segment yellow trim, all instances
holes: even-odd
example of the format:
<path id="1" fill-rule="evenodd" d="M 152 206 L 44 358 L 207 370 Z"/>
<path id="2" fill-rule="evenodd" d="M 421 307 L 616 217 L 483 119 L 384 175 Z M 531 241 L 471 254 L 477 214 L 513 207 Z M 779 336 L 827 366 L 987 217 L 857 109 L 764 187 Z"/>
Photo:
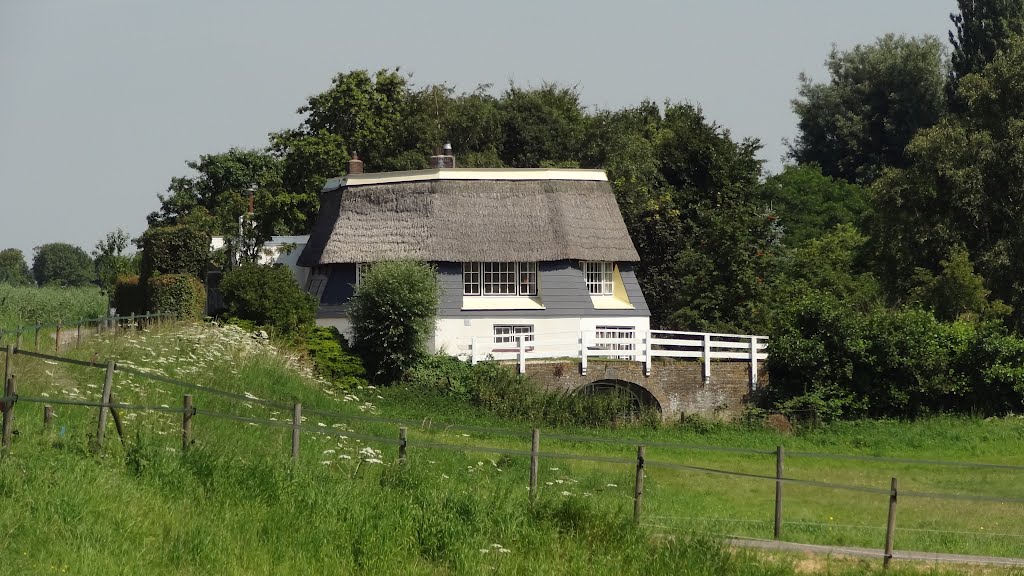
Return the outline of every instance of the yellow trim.
<path id="1" fill-rule="evenodd" d="M 636 309 L 631 303 L 625 289 L 624 284 L 619 268 L 618 264 L 613 263 L 613 291 L 612 295 L 591 295 L 592 303 L 596 309 L 610 309 L 631 310 Z"/>
<path id="2" fill-rule="evenodd" d="M 595 309 L 622 310 L 632 310 L 636 308 L 633 305 L 627 301 L 621 300 L 613 296 L 590 296 Z"/>
<path id="3" fill-rule="evenodd" d="M 463 296 L 463 301 L 462 310 L 542 310 L 546 308 L 538 296 L 529 297 L 525 296 Z"/>
<path id="4" fill-rule="evenodd" d="M 627 304 L 630 303 L 619 268 L 618 264 L 613 264 L 613 296 L 617 299 L 622 301 Z"/>

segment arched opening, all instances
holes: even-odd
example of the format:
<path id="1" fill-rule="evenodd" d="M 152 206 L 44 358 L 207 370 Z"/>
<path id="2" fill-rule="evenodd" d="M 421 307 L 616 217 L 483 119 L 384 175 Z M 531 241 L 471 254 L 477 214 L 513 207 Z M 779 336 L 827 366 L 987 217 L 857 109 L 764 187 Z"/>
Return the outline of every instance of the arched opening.
<path id="1" fill-rule="evenodd" d="M 629 381 L 610 379 L 594 381 L 577 390 L 577 394 L 586 395 L 601 395 L 620 400 L 622 404 L 622 417 L 629 419 L 635 418 L 647 410 L 654 409 L 660 414 L 662 410 L 660 403 L 654 395 L 644 387 Z"/>

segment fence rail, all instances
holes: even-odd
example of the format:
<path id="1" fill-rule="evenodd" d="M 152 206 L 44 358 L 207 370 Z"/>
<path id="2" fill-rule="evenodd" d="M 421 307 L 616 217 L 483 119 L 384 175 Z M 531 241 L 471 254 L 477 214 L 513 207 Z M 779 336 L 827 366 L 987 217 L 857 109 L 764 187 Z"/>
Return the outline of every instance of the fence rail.
<path id="1" fill-rule="evenodd" d="M 704 382 L 710 382 L 713 361 L 745 361 L 750 363 L 751 386 L 756 389 L 758 378 L 758 363 L 768 358 L 766 336 L 656 330 L 640 331 L 625 329 L 613 330 L 609 329 L 572 332 L 526 332 L 497 336 L 493 338 L 467 337 L 456 339 L 457 355 L 474 363 L 488 359 L 517 362 L 520 373 L 524 373 L 529 360 L 560 358 L 574 358 L 579 360 L 582 374 L 586 375 L 589 358 L 609 358 L 643 363 L 646 376 L 651 375 L 653 358 L 702 359 Z"/>
<path id="2" fill-rule="evenodd" d="M 118 411 L 152 411 L 182 415 L 182 450 L 187 452 L 192 442 L 192 424 L 196 418 L 210 418 L 291 431 L 291 458 L 298 461 L 302 434 L 313 434 L 344 437 L 381 445 L 398 446 L 396 461 L 405 464 L 410 450 L 440 450 L 497 454 L 530 458 L 530 498 L 535 499 L 538 487 L 540 460 L 573 460 L 635 467 L 634 521 L 639 523 L 642 515 L 645 471 L 650 468 L 735 477 L 775 483 L 775 517 L 771 521 L 775 540 L 782 540 L 784 501 L 783 486 L 788 484 L 885 496 L 890 507 L 883 556 L 887 565 L 892 556 L 892 536 L 895 530 L 895 511 L 899 498 L 979 501 L 1024 504 L 1024 497 L 901 490 L 894 476 L 889 487 L 846 484 L 785 476 L 784 457 L 836 458 L 934 466 L 993 468 L 1022 471 L 1024 466 L 981 462 L 965 462 L 802 452 L 785 452 L 782 446 L 772 450 L 610 438 L 557 434 L 546 434 L 544 438 L 563 442 L 617 444 L 637 447 L 637 457 L 632 458 L 540 450 L 541 431 L 536 428 L 526 431 L 444 424 L 425 419 L 419 422 L 425 434 L 438 430 L 468 430 L 494 435 L 531 436 L 531 445 L 520 449 L 464 443 L 437 442 L 427 437 L 409 439 L 407 420 L 316 409 L 305 412 L 344 421 L 356 420 L 400 425 L 397 436 L 389 437 L 361 434 L 302 422 L 303 405 L 255 398 L 118 365 L 111 359 L 102 364 L 20 350 L 8 345 L 4 351 L 4 392 L 0 400 L 3 417 L 3 433 L 0 448 L 6 456 L 12 444 L 15 407 L 20 403 L 43 405 L 45 426 L 52 420 L 52 404 L 98 409 L 98 432 L 93 441 L 94 450 L 101 451 L 107 414 L 113 416 L 119 437 L 124 443 L 125 435 Z M 181 407 L 124 403 L 113 400 L 112 374 L 118 370 L 237 402 L 256 403 L 271 407 L 292 409 L 292 421 L 280 421 L 209 410 L 196 405 L 191 394 L 184 394 Z M 19 355 L 106 370 L 103 393 L 100 401 L 18 395 L 13 360 Z M 775 475 L 722 469 L 647 459 L 646 448 L 733 452 L 754 455 L 775 455 Z M 807 523 L 793 520 L 794 526 Z"/>

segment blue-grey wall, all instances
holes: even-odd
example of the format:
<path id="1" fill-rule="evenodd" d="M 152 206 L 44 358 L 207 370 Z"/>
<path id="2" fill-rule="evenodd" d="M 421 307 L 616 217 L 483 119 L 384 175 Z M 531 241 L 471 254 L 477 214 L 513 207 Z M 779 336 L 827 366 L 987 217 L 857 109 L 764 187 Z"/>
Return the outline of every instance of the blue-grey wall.
<path id="1" fill-rule="evenodd" d="M 650 312 L 636 278 L 632 264 L 620 263 L 619 268 L 627 294 L 634 310 L 595 310 L 588 292 L 584 275 L 576 261 L 539 262 L 539 290 L 545 310 L 463 310 L 462 263 L 444 262 L 436 263 L 441 292 L 439 316 L 445 318 L 491 318 L 554 317 L 649 316 Z M 355 264 L 337 264 L 331 266 L 331 272 L 321 300 L 321 305 L 330 306 L 346 304 L 354 293 L 355 273 Z"/>
<path id="2" fill-rule="evenodd" d="M 355 264 L 335 264 L 330 266 L 328 281 L 321 298 L 321 304 L 330 306 L 343 304 L 348 302 L 351 298 L 354 292 L 354 285 L 356 278 L 356 271 Z"/>

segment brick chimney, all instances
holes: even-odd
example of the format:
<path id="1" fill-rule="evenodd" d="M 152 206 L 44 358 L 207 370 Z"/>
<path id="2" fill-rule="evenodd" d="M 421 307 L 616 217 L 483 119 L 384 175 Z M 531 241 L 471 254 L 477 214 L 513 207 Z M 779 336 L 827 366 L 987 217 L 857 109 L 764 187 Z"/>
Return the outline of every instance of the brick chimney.
<path id="1" fill-rule="evenodd" d="M 363 174 L 363 163 L 358 157 L 356 152 L 353 152 L 352 157 L 348 162 L 347 167 L 347 172 L 349 175 L 354 174 Z"/>
<path id="2" fill-rule="evenodd" d="M 451 143 L 446 143 L 442 149 L 435 151 L 435 154 L 430 157 L 430 168 L 455 168 L 455 158 L 453 154 Z"/>

